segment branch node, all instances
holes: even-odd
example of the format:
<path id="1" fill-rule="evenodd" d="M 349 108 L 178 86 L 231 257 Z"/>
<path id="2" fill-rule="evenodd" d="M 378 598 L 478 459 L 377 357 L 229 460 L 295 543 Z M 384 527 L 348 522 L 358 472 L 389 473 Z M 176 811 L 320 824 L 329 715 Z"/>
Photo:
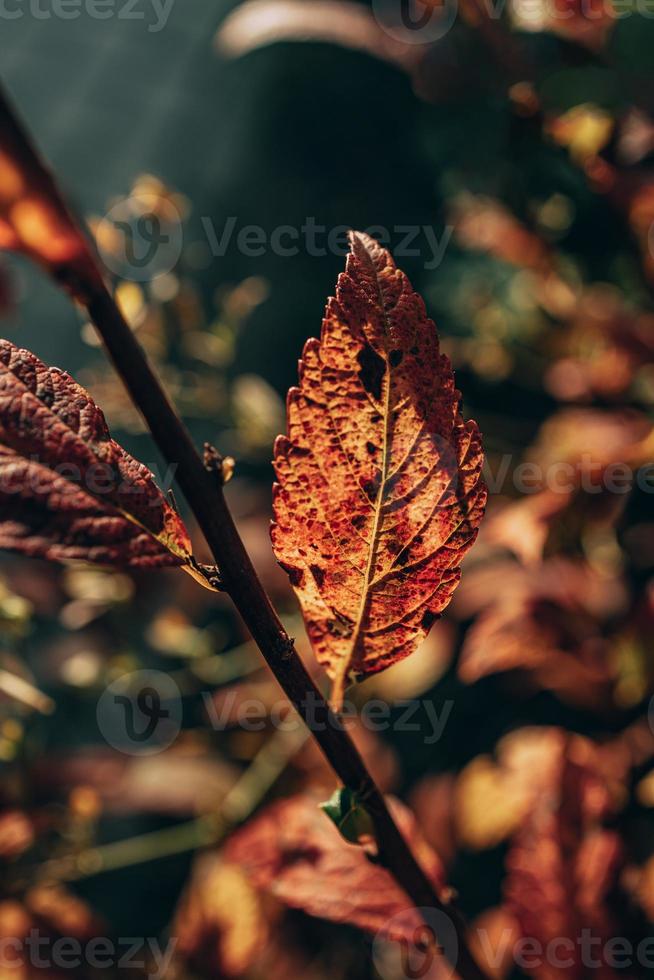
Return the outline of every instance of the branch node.
<path id="1" fill-rule="evenodd" d="M 194 567 L 207 582 L 213 591 L 227 591 L 218 565 L 212 564 L 202 564 L 192 559 Z"/>
<path id="2" fill-rule="evenodd" d="M 230 456 L 223 456 L 211 443 L 204 442 L 203 463 L 206 470 L 210 473 L 215 474 L 221 486 L 225 485 L 232 477 L 235 467 L 235 460 Z"/>
<path id="3" fill-rule="evenodd" d="M 294 638 L 290 637 L 286 632 L 281 632 L 275 642 L 275 652 L 284 660 L 289 660 L 295 656 L 294 643 Z"/>

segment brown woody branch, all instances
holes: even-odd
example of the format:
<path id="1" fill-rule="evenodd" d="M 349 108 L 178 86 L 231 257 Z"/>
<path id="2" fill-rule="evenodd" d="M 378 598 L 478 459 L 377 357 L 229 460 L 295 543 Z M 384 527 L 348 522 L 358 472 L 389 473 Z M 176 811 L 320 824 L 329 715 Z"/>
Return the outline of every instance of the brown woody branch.
<path id="1" fill-rule="evenodd" d="M 400 832 L 380 792 L 338 716 L 334 714 L 309 675 L 277 615 L 255 571 L 226 504 L 222 484 L 212 466 L 205 465 L 188 432 L 153 371 L 143 351 L 95 268 L 90 276 L 86 267 L 80 283 L 63 268 L 59 276 L 70 291 L 84 302 L 118 372 L 149 427 L 157 446 L 169 465 L 175 468 L 176 478 L 219 566 L 221 587 L 228 592 L 282 689 L 307 725 L 335 773 L 345 786 L 364 796 L 374 826 L 380 859 L 418 909 L 435 909 L 446 914 L 453 923 L 458 939 L 458 951 L 448 950 L 452 965 L 464 980 L 487 980 L 468 948 L 465 924 L 454 907 L 441 899 Z M 5 139 L 46 195 L 71 222 L 55 184 L 39 158 L 28 137 L 0 92 L 0 135 Z"/>
<path id="2" fill-rule="evenodd" d="M 230 596 L 280 685 L 309 728 L 332 768 L 344 785 L 363 795 L 373 822 L 381 860 L 418 908 L 433 908 L 446 913 L 454 923 L 458 939 L 458 953 L 451 964 L 465 980 L 486 980 L 467 946 L 465 925 L 452 905 L 442 901 L 399 830 L 382 795 L 368 771 L 362 758 L 340 720 L 333 712 L 310 676 L 277 615 L 252 565 L 226 503 L 221 483 L 205 466 L 186 429 L 154 374 L 143 350 L 105 288 L 89 302 L 88 311 L 101 336 L 117 370 L 148 425 L 159 449 L 169 465 L 174 466 L 176 478 L 202 530 L 220 570 L 221 584 Z"/>

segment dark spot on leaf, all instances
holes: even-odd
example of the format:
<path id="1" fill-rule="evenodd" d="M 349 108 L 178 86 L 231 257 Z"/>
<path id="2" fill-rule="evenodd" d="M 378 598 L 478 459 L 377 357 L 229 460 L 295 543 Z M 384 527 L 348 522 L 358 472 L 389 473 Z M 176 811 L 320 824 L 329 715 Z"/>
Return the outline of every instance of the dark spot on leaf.
<path id="1" fill-rule="evenodd" d="M 296 587 L 300 587 L 303 581 L 304 574 L 302 568 L 289 568 L 288 571 L 289 578 L 292 586 Z"/>
<path id="2" fill-rule="evenodd" d="M 357 358 L 360 366 L 360 377 L 364 388 L 378 401 L 381 397 L 382 383 L 385 371 L 385 367 L 383 359 L 376 353 L 370 345 L 366 344 L 360 352 Z"/>
<path id="3" fill-rule="evenodd" d="M 301 864 L 306 862 L 312 866 L 317 866 L 323 856 L 319 848 L 308 844 L 290 848 L 279 855 L 278 869 L 277 873 L 281 873 L 285 868 L 292 868 L 299 863 Z"/>
<path id="4" fill-rule="evenodd" d="M 376 447 L 374 443 L 370 441 L 366 441 L 366 447 L 367 451 L 370 455 L 374 455 L 376 451 Z"/>
<path id="5" fill-rule="evenodd" d="M 362 514 L 358 514 L 353 516 L 351 520 L 352 524 L 357 530 L 364 526 L 366 522 L 366 517 Z M 348 544 L 347 540 L 345 543 Z"/>
<path id="6" fill-rule="evenodd" d="M 320 566 L 313 564 L 310 565 L 310 570 L 319 588 L 322 586 L 324 580 L 325 574 L 324 570 Z"/>
<path id="7" fill-rule="evenodd" d="M 435 614 L 430 611 L 431 610 L 426 610 L 421 620 L 421 625 L 423 629 L 429 630 L 432 625 L 439 617 Z"/>
<path id="8" fill-rule="evenodd" d="M 403 354 L 402 350 L 396 349 L 390 352 L 389 357 L 389 361 L 392 367 L 397 367 L 401 362 L 403 358 Z"/>
<path id="9" fill-rule="evenodd" d="M 332 635 L 344 638 L 351 636 L 353 630 L 352 625 L 341 620 L 329 620 L 326 625 L 328 630 Z"/>

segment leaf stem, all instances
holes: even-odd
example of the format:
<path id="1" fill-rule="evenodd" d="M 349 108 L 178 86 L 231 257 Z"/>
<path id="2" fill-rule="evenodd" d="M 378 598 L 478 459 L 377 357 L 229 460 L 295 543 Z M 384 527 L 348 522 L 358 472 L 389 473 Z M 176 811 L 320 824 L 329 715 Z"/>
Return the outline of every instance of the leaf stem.
<path id="1" fill-rule="evenodd" d="M 177 414 L 150 365 L 144 352 L 107 289 L 103 287 L 88 301 L 88 313 L 99 332 L 115 367 L 148 425 L 158 447 L 168 464 L 175 468 L 175 476 L 194 514 L 221 571 L 222 582 L 277 680 L 313 735 L 330 765 L 343 784 L 366 799 L 366 807 L 372 819 L 381 859 L 418 909 L 436 909 L 446 914 L 453 922 L 458 938 L 458 953 L 452 965 L 464 980 L 485 980 L 485 976 L 469 950 L 464 922 L 452 905 L 442 901 L 396 825 L 383 797 L 349 735 L 311 678 L 275 611 L 254 569 L 227 506 L 221 484 L 205 467 L 184 424 Z"/>

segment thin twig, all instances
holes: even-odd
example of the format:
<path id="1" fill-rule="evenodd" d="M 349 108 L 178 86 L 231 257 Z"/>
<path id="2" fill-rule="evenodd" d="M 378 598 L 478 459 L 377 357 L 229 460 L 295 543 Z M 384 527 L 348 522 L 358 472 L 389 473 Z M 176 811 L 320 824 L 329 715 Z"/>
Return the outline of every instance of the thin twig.
<path id="1" fill-rule="evenodd" d="M 465 925 L 454 907 L 439 898 L 432 882 L 417 861 L 390 813 L 385 801 L 338 716 L 334 714 L 310 676 L 277 615 L 254 569 L 228 509 L 220 482 L 205 467 L 184 424 L 178 416 L 150 366 L 145 354 L 108 291 L 104 289 L 88 303 L 88 312 L 133 400 L 143 415 L 166 462 L 175 468 L 175 476 L 194 514 L 220 569 L 224 589 L 230 596 L 280 685 L 311 731 L 332 768 L 344 785 L 362 795 L 372 819 L 381 859 L 418 909 L 436 909 L 448 915 L 457 931 L 458 952 L 452 965 L 464 980 L 486 980 L 468 948 Z"/>
<path id="2" fill-rule="evenodd" d="M 221 479 L 207 469 L 188 432 L 153 371 L 144 352 L 105 285 L 89 250 L 84 250 L 71 268 L 65 263 L 53 271 L 74 296 L 85 305 L 124 384 L 144 418 L 163 457 L 172 468 L 219 567 L 222 587 L 231 597 L 275 677 L 317 741 L 332 769 L 344 785 L 363 796 L 372 819 L 380 858 L 418 909 L 436 909 L 449 916 L 458 935 L 458 955 L 445 944 L 452 965 L 464 980 L 487 980 L 469 950 L 464 921 L 449 902 L 443 901 L 400 832 L 380 792 L 338 716 L 334 714 L 309 675 L 273 607 L 253 567 L 225 501 Z M 53 201 L 56 213 L 79 236 L 78 250 L 85 239 L 61 197 L 54 180 L 39 157 L 22 125 L 0 92 L 0 131 L 9 151 L 49 201 Z"/>

